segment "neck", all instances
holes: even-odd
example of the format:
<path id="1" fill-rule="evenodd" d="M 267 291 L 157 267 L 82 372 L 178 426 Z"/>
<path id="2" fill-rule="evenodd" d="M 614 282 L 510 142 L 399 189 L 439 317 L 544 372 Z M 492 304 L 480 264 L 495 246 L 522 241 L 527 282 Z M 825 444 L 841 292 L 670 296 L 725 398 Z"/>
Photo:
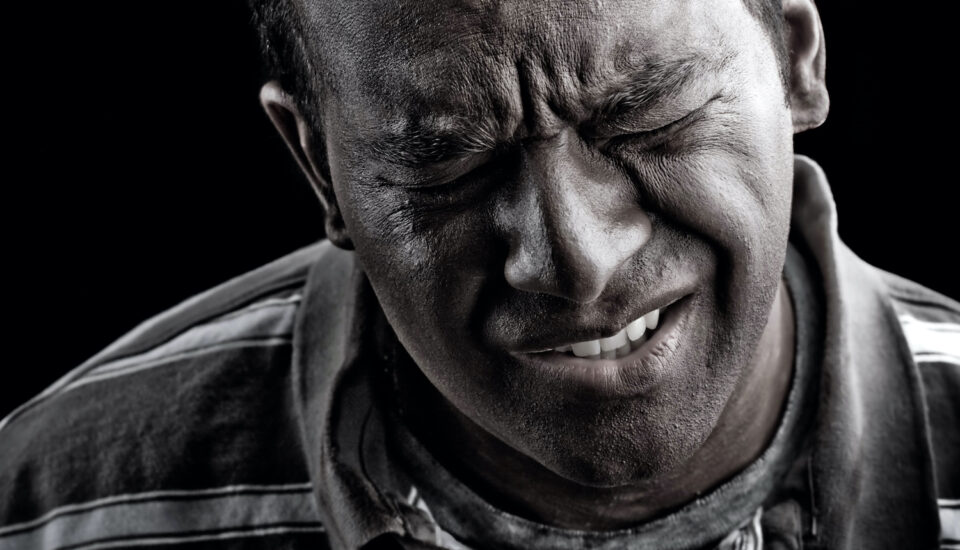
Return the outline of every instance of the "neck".
<path id="1" fill-rule="evenodd" d="M 794 321 L 792 304 L 785 284 L 781 281 L 768 323 L 750 363 L 712 433 L 701 447 L 682 467 L 659 476 L 626 486 L 608 488 L 588 487 L 559 476 L 496 438 L 463 415 L 436 391 L 414 366 L 402 367 L 399 379 L 401 402 L 405 420 L 418 438 L 451 473 L 492 505 L 518 516 L 561 528 L 603 530 L 627 528 L 660 516 L 689 502 L 733 476 L 759 457 L 769 444 L 778 426 L 790 384 L 794 352 Z"/>

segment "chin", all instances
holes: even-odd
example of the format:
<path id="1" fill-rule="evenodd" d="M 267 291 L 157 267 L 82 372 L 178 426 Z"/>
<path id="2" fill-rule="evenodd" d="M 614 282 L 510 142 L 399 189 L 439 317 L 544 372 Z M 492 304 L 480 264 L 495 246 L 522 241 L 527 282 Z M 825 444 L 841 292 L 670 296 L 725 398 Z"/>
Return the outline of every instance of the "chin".
<path id="1" fill-rule="evenodd" d="M 535 439 L 538 444 L 520 450 L 558 476 L 584 486 L 599 488 L 613 488 L 650 483 L 680 467 L 696 453 L 708 437 L 713 423 L 691 416 L 673 421 L 662 420 L 668 413 L 658 413 L 650 410 L 647 403 L 644 412 L 636 412 L 637 403 L 621 404 L 620 410 L 609 410 L 597 416 L 586 413 L 578 415 L 575 420 L 560 428 L 554 427 L 548 436 Z"/>

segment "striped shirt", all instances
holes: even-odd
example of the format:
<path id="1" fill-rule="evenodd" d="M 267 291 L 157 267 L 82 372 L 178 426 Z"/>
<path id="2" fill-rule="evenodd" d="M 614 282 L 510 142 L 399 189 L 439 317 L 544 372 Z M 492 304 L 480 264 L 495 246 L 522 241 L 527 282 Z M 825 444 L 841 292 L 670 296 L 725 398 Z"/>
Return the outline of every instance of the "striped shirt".
<path id="1" fill-rule="evenodd" d="M 439 524 L 419 488 L 411 486 L 400 502 L 385 497 L 363 469 L 359 437 L 375 403 L 363 372 L 373 360 L 356 333 L 358 311 L 372 307 L 352 255 L 321 242 L 228 282 L 147 321 L 0 421 L 0 550 L 46 548 L 81 550 L 142 547 L 265 548 L 356 548 L 392 542 L 419 548 L 483 548 L 482 542 L 468 540 L 452 526 Z M 720 548 L 763 548 L 765 531 L 776 519 L 782 536 L 766 539 L 770 548 L 960 548 L 960 303 L 863 263 L 838 241 L 833 203 L 824 175 L 811 160 L 798 156 L 792 239 L 806 249 L 821 274 L 825 301 L 825 345 L 811 453 L 799 477 L 809 490 L 809 502 L 796 510 L 758 510 L 713 546 Z"/>
<path id="2" fill-rule="evenodd" d="M 929 439 L 931 445 L 937 484 L 942 547 L 960 550 L 960 426 L 958 422 L 960 418 L 960 307 L 954 302 L 946 300 L 915 284 L 888 274 L 893 304 L 913 359 L 920 373 L 928 418 Z"/>

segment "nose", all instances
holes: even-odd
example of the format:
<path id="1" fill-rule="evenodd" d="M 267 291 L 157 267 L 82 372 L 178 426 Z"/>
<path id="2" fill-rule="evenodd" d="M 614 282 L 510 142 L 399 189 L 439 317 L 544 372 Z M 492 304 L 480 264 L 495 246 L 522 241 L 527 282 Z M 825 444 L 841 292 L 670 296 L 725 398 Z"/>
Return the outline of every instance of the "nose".
<path id="1" fill-rule="evenodd" d="M 620 267 L 638 252 L 650 238 L 652 230 L 650 218 L 640 204 L 633 184 L 614 164 L 591 153 L 575 134 L 561 133 L 549 139 L 522 145 L 518 176 L 510 198 L 501 206 L 499 224 L 505 231 L 509 249 L 504 268 L 504 275 L 509 284 L 518 290 L 554 295 L 580 303 L 587 303 L 597 299 Z"/>

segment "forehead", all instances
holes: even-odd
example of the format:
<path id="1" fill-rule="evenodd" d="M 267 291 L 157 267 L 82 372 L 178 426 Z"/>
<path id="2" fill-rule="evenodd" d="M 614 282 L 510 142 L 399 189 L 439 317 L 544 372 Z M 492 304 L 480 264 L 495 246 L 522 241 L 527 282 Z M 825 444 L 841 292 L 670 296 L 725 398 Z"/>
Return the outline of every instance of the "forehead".
<path id="1" fill-rule="evenodd" d="M 410 134 L 410 125 L 422 125 L 441 130 L 469 120 L 480 134 L 507 132 L 520 125 L 534 125 L 551 116 L 575 118 L 592 109 L 603 94 L 650 68 L 684 66 L 698 70 L 721 66 L 723 60 L 743 48 L 744 26 L 756 25 L 739 0 L 601 0 L 552 2 L 531 0 L 467 0 L 438 3 L 406 0 L 382 0 L 369 2 L 335 2 L 331 5 L 308 4 L 312 35 L 323 52 L 325 67 L 335 79 L 341 112 L 354 128 Z"/>

